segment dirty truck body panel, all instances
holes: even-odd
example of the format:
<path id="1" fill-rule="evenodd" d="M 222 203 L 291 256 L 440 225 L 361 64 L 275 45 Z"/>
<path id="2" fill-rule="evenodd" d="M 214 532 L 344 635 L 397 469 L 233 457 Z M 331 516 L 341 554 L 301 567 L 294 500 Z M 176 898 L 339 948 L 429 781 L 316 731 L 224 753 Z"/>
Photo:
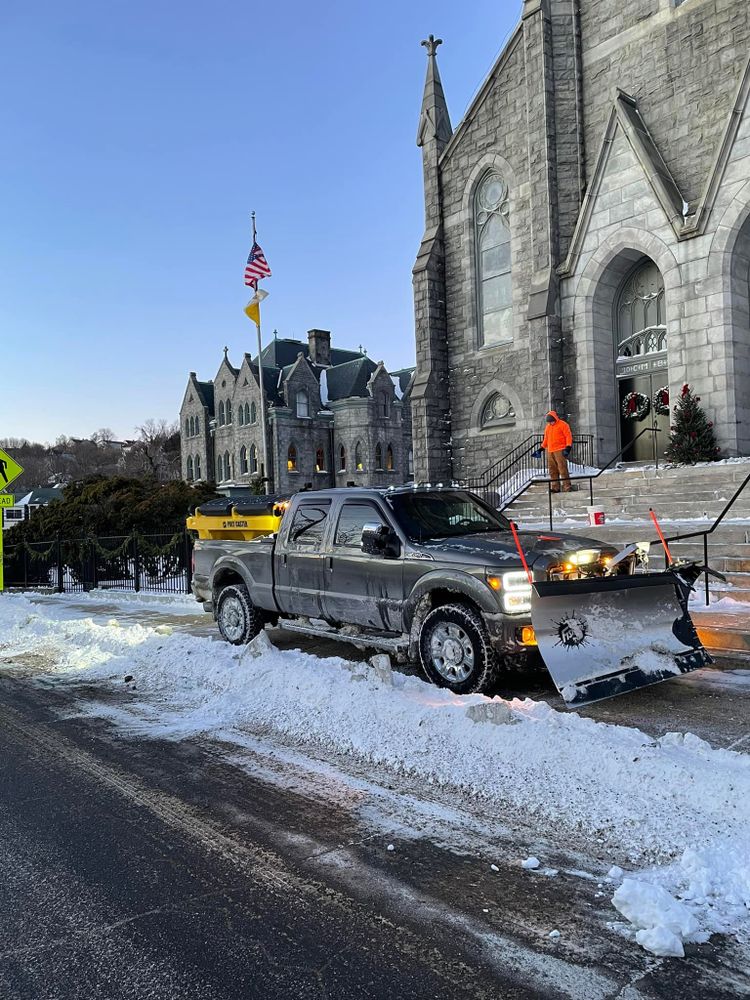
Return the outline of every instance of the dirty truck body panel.
<path id="1" fill-rule="evenodd" d="M 335 489 L 294 495 L 277 535 L 249 541 L 220 540 L 195 542 L 194 593 L 210 607 L 221 584 L 235 576 L 243 581 L 255 606 L 273 616 L 322 619 L 335 626 L 352 625 L 389 634 L 407 634 L 422 600 L 435 592 L 472 602 L 483 614 L 492 644 L 501 652 L 523 652 L 517 636 L 522 625 L 531 623 L 528 609 L 510 613 L 503 609 L 503 594 L 490 588 L 486 577 L 523 571 L 506 519 L 464 490 L 399 489 L 395 490 Z M 523 532 L 520 537 L 533 574 L 544 580 L 550 564 L 559 561 L 566 551 L 586 545 L 605 552 L 600 542 Z M 450 502 L 460 514 L 466 508 L 467 521 L 484 509 L 487 517 L 475 526 L 449 523 L 447 528 L 456 532 L 452 537 L 420 537 L 422 526 L 414 521 L 415 506 L 435 500 Z M 362 531 L 365 526 L 379 526 L 390 535 L 390 549 L 382 552 L 363 552 Z"/>
<path id="2" fill-rule="evenodd" d="M 527 576 L 507 519 L 466 490 L 400 487 L 395 489 L 335 489 L 295 494 L 279 523 L 278 533 L 247 541 L 199 539 L 195 545 L 194 593 L 207 609 L 214 609 L 221 632 L 231 642 L 247 641 L 265 622 L 417 655 L 430 679 L 459 693 L 491 689 L 493 669 L 509 659 L 522 659 L 536 642 L 555 682 L 567 702 L 577 705 L 700 667 L 707 659 L 690 621 L 682 585 L 673 573 L 658 574 L 650 589 L 633 577 L 634 559 L 611 561 L 616 552 L 594 539 L 550 533 L 520 532 L 520 544 L 530 572 Z M 629 608 L 638 608 L 644 633 L 626 642 Z M 230 589 L 244 583 L 248 597 Z"/>

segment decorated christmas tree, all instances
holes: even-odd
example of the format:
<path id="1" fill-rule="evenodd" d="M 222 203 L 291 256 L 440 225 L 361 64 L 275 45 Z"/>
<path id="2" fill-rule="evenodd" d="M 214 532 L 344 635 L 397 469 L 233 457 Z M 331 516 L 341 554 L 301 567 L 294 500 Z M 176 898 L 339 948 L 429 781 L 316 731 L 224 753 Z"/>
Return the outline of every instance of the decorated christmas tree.
<path id="1" fill-rule="evenodd" d="M 712 422 L 708 420 L 700 404 L 700 397 L 695 395 L 688 384 L 682 386 L 681 394 L 674 408 L 674 421 L 670 429 L 670 440 L 665 453 L 667 459 L 676 464 L 685 465 L 700 462 L 717 460 L 721 449 L 717 446 Z"/>

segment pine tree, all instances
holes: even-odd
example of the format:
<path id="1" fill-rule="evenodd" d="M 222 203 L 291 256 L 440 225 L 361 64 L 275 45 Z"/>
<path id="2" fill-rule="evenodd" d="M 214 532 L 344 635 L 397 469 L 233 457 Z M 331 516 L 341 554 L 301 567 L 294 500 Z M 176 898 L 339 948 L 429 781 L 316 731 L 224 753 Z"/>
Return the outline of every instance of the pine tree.
<path id="1" fill-rule="evenodd" d="M 674 408 L 674 422 L 670 428 L 670 440 L 665 453 L 666 458 L 675 464 L 684 465 L 717 460 L 721 449 L 717 446 L 712 422 L 708 420 L 700 404 L 700 397 L 695 395 L 687 383 L 682 388 L 680 397 Z"/>

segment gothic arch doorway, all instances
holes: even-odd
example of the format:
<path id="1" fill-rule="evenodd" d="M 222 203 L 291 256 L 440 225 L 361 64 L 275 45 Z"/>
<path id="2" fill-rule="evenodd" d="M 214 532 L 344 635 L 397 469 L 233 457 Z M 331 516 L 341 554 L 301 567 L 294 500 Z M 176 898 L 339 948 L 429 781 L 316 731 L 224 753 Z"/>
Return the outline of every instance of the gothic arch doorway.
<path id="1" fill-rule="evenodd" d="M 663 277 L 658 267 L 650 258 L 643 257 L 626 276 L 615 299 L 614 314 L 615 369 L 620 428 L 620 442 L 624 461 L 653 461 L 657 455 L 661 458 L 668 443 L 670 422 L 668 354 L 668 325 Z M 656 428 L 656 445 L 652 434 L 638 434 L 646 428 Z"/>

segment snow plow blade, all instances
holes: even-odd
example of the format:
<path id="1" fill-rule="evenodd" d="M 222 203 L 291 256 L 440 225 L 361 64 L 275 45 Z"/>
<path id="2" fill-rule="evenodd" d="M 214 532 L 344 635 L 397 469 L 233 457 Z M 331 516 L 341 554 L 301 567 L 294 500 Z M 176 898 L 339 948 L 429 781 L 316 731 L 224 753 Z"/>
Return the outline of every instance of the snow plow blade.
<path id="1" fill-rule="evenodd" d="M 608 698 L 687 673 L 713 662 L 700 641 L 688 611 L 688 598 L 693 583 L 701 571 L 691 565 L 665 572 L 537 583 L 533 584 L 531 617 L 540 654 L 567 706 L 572 707 Z"/>

